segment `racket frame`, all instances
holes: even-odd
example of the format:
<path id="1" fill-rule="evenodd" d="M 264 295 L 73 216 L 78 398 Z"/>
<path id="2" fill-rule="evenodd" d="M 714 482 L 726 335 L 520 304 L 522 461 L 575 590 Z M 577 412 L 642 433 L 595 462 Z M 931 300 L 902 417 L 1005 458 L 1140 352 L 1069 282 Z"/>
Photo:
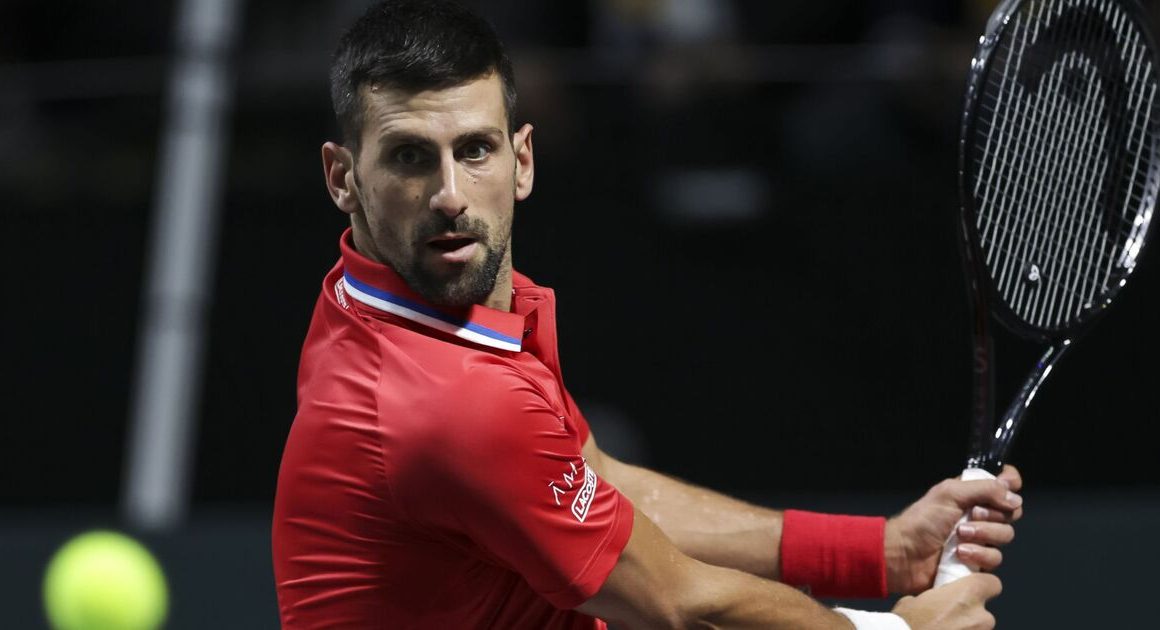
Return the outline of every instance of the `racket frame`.
<path id="1" fill-rule="evenodd" d="M 1133 265 L 1110 278 L 1108 290 L 1083 309 L 1070 325 L 1058 328 L 1045 328 L 1029 324 L 1016 314 L 1001 296 L 984 262 L 982 244 L 976 227 L 977 211 L 972 190 L 974 178 L 973 137 L 978 121 L 977 110 L 982 101 L 981 95 L 992 68 L 991 60 L 1013 15 L 1020 10 L 1027 0 L 1005 0 L 990 16 L 984 34 L 980 37 L 968 76 L 959 143 L 960 251 L 967 282 L 972 323 L 972 404 L 967 468 L 981 468 L 995 474 L 1000 471 L 1029 404 L 1056 364 L 1077 338 L 1085 334 L 1100 318 L 1125 284 L 1147 247 L 1151 224 L 1141 236 L 1143 242 Z M 997 425 L 994 420 L 995 409 L 994 345 L 989 323 L 991 316 L 1019 338 L 1048 345 Z M 1153 129 L 1149 166 L 1142 203 L 1154 205 L 1160 170 L 1160 138 L 1157 134 L 1160 104 L 1154 104 L 1151 118 Z M 1150 53 L 1154 70 L 1160 73 L 1160 59 L 1148 25 L 1148 16 L 1136 1 L 1129 0 L 1118 3 L 1138 26 L 1145 45 Z"/>

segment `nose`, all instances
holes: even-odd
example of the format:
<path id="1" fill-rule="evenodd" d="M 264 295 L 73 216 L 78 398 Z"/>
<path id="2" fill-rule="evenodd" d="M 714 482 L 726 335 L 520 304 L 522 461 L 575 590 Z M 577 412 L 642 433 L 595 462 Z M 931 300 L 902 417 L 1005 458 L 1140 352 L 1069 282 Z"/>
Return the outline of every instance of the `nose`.
<path id="1" fill-rule="evenodd" d="M 438 171 L 439 181 L 439 188 L 430 198 L 430 208 L 435 211 L 440 212 L 449 218 L 455 218 L 467 210 L 467 199 L 460 187 L 462 175 L 459 171 L 459 165 L 452 155 L 445 155 L 440 161 L 440 167 Z"/>

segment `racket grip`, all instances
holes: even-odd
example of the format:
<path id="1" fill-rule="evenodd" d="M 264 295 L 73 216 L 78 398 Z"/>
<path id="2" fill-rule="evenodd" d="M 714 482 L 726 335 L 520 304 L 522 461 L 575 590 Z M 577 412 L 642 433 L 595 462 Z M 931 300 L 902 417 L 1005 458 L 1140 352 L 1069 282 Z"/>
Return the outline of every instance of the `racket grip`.
<path id="1" fill-rule="evenodd" d="M 968 519 L 969 511 L 958 521 L 944 545 L 934 584 L 937 587 L 954 581 L 975 572 L 978 568 L 966 564 L 955 555 L 955 550 L 959 542 L 957 534 L 958 527 Z M 996 479 L 994 475 L 984 469 L 976 468 L 966 468 L 960 478 L 966 481 L 989 479 Z"/>

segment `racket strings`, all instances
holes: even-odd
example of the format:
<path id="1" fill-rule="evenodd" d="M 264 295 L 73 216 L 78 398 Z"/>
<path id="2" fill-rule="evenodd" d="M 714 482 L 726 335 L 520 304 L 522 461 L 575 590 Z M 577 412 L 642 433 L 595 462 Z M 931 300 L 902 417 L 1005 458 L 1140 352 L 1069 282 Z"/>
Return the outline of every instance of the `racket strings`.
<path id="1" fill-rule="evenodd" d="M 1143 177 L 1133 174 L 1135 182 L 1130 193 L 1125 196 L 1125 210 L 1119 218 L 1120 226 L 1118 230 L 1105 230 L 1113 236 L 1130 240 L 1133 234 L 1139 231 L 1141 215 L 1127 216 L 1126 208 L 1145 202 Z M 1046 179 L 1040 181 L 1050 184 L 1049 188 L 1056 191 L 1066 183 L 1062 178 L 1061 171 L 1057 170 L 1048 174 Z M 985 228 L 992 230 L 987 233 L 987 237 L 1008 236 L 1009 225 L 998 222 L 993 222 Z M 1012 186 L 1016 195 L 1027 195 L 1038 191 L 1033 191 L 1017 179 L 1012 179 Z M 1013 216 L 1016 228 L 1026 228 L 1033 213 Z M 1014 253 L 1001 247 L 996 248 L 1003 253 L 1013 254 Z M 1053 200 L 1060 195 L 1056 192 L 1051 195 L 1050 200 Z M 1076 233 L 1068 235 L 1073 239 L 1079 238 Z M 1069 153 L 1063 159 L 1069 159 L 1075 156 Z M 1143 141 L 1143 135 L 1137 133 L 1138 140 Z M 982 150 L 983 146 L 976 144 L 977 149 Z M 1140 169 L 1137 161 L 1134 168 Z M 981 224 L 985 217 L 981 217 Z"/>
<path id="2" fill-rule="evenodd" d="M 1098 190 L 1095 195 L 1097 199 L 1110 198 L 1109 191 L 1103 190 Z M 1095 243 L 1095 244 L 1100 245 L 1106 245 L 1106 240 L 1102 240 Z M 1091 257 L 1091 251 L 1085 253 L 1087 253 L 1089 260 Z M 1049 235 L 1049 236 L 1053 236 L 1057 238 L 1060 236 L 1059 234 Z M 1084 226 L 1085 227 L 1090 227 L 1090 223 Z M 1060 222 L 1061 229 L 1064 224 Z M 1100 166 L 1108 167 L 1104 164 Z M 1121 83 L 1117 83 L 1117 85 L 1121 85 Z M 1118 166 L 1115 168 L 1119 168 L 1122 166 Z M 1122 151 L 1121 153 L 1123 156 L 1124 154 Z M 1100 179 L 1095 181 L 1101 181 Z M 1108 214 L 1112 214 L 1110 211 Z M 1106 138 L 1104 141 L 1106 142 Z M 1092 191 L 1088 191 L 1089 193 Z M 1090 97 L 1090 92 L 1089 95 Z M 1113 137 L 1114 139 L 1114 134 Z M 1050 259 L 1050 254 L 1049 257 Z"/>
<path id="3" fill-rule="evenodd" d="M 1052 120 L 1044 115 L 1045 107 L 1033 107 L 1033 101 L 1025 99 L 1019 103 L 1023 107 L 1015 111 L 1012 119 L 1016 124 L 1007 130 L 1030 129 L 1030 133 L 1015 136 L 1015 141 L 1008 141 L 1009 151 L 1021 154 L 1031 153 L 1037 157 L 1032 163 L 1036 171 L 1043 173 L 1043 161 L 1046 157 L 1043 140 L 1055 134 L 1042 131 L 1043 124 Z M 1040 234 L 1038 221 L 1032 226 L 1017 215 L 1007 214 L 1002 224 L 997 223 L 995 228 L 1001 228 L 1004 244 L 1011 244 L 1011 248 L 1016 250 L 1010 260 L 1015 260 L 1024 254 L 1026 247 L 1034 244 L 1027 236 Z M 1042 194 L 1043 180 L 1032 182 L 1032 186 L 1022 187 L 1023 179 L 1011 177 L 1005 180 L 1000 194 L 1014 198 L 1014 203 L 1023 208 L 1033 199 L 1044 199 Z M 1043 5 L 1039 5 L 1039 18 L 1031 22 L 1034 28 L 1023 30 L 1019 59 L 1016 70 L 1020 75 L 1026 71 L 1022 66 L 1028 42 L 1038 38 L 1042 20 Z M 1000 285 L 1006 288 L 1012 272 L 1012 265 L 1005 265 L 999 275 Z M 1029 216 L 1042 220 L 1042 213 L 1037 212 Z M 1035 140 L 1035 146 L 1027 146 L 1030 140 Z M 1012 230 L 1013 224 L 1020 228 L 1017 232 Z M 1013 90 L 1014 83 L 1009 83 Z"/>
<path id="4" fill-rule="evenodd" d="M 1072 85 L 1066 90 L 1060 89 L 1060 80 L 1078 67 L 1072 54 L 1065 57 L 1061 71 L 1048 76 L 1048 93 L 1057 97 L 1046 106 L 1034 107 L 1034 101 L 1023 100 L 1024 110 L 1016 112 L 1016 121 L 1022 129 L 1031 129 L 1030 133 L 1016 137 L 1025 141 L 1010 144 L 1015 150 L 1032 156 L 1031 163 L 1034 172 L 1059 172 L 1046 170 L 1045 161 L 1051 157 L 1049 144 L 1045 141 L 1068 131 L 1068 119 L 1075 119 L 1074 113 L 1062 119 L 1047 115 L 1048 108 L 1059 110 L 1059 95 L 1066 93 L 1078 95 L 1079 91 Z M 1020 188 L 1018 184 L 1022 180 L 1013 178 L 1007 180 L 1006 192 L 1014 198 L 1014 203 L 1021 208 L 1038 201 L 1027 216 L 1032 219 L 1033 223 L 1014 215 L 1007 215 L 1006 227 L 1012 226 L 1012 221 L 1020 228 L 1016 234 L 1007 228 L 1004 235 L 1016 250 L 1010 260 L 1015 261 L 1026 257 L 1030 250 L 1041 250 L 1042 242 L 1058 239 L 1058 234 L 1044 234 L 1043 227 L 1048 218 L 1043 211 L 1043 204 L 1048 201 L 1046 182 L 1041 176 L 1038 182 L 1032 182 L 1032 186 Z M 1038 39 L 1043 21 L 1043 5 L 1039 5 L 1040 14 L 1033 30 L 1025 30 L 1021 46 L 1025 48 L 1029 40 Z M 1014 265 L 1009 264 L 1004 266 L 999 276 L 1000 285 L 1006 290 L 1015 275 Z M 1034 279 L 1051 273 L 1050 269 L 1031 269 Z M 1019 302 L 1024 285 L 1017 285 L 1011 301 Z M 1090 101 L 1096 86 L 1090 82 L 1084 99 Z M 1030 74 L 1041 77 L 1042 86 L 1045 68 L 1034 68 Z M 1031 56 L 1029 60 L 1043 64 L 1042 58 Z M 1072 133 L 1071 146 L 1078 146 Z M 1087 147 L 1089 160 L 1092 146 L 1088 142 Z M 1057 203 L 1053 205 L 1058 211 L 1064 207 Z M 1027 69 L 1020 67 L 1018 72 L 1027 74 Z M 1055 216 L 1055 222 L 1062 229 L 1059 219 Z M 1055 129 L 1044 127 L 1054 123 Z M 1029 147 L 1027 140 L 1035 141 Z M 1014 190 L 1009 184 L 1016 183 Z M 1072 38 L 1076 33 L 1067 33 Z"/>
<path id="5" fill-rule="evenodd" d="M 1073 288 L 1070 294 L 1088 294 L 1087 281 L 1095 282 L 1095 277 L 1090 275 L 1085 277 L 1078 273 L 1081 268 L 1090 267 L 1091 263 L 1102 254 L 1108 243 L 1109 233 L 1097 233 L 1098 238 L 1088 240 L 1085 248 L 1084 236 L 1099 226 L 1099 220 L 1104 216 L 1097 212 L 1088 212 L 1085 219 L 1078 212 L 1079 204 L 1071 204 L 1065 217 L 1057 215 L 1045 218 L 1046 225 L 1057 227 L 1054 234 L 1049 234 L 1058 246 L 1054 250 L 1049 247 L 1046 256 L 1048 260 L 1059 263 L 1065 274 L 1064 283 Z M 1093 147 L 1090 141 L 1085 143 L 1089 159 L 1098 159 L 1097 172 L 1114 167 L 1106 163 L 1107 143 L 1116 141 L 1116 133 L 1110 138 L 1100 136 L 1100 143 L 1093 157 Z M 1107 178 L 1093 178 L 1088 180 L 1098 185 L 1094 191 L 1090 186 L 1082 193 L 1080 199 L 1099 206 L 1099 200 L 1110 199 L 1111 190 L 1104 190 Z M 1055 291 L 1046 292 L 1045 298 L 1034 303 L 1028 315 L 1033 321 L 1041 315 L 1040 310 L 1046 310 L 1049 317 L 1054 314 L 1054 307 L 1060 305 Z M 1097 79 L 1093 76 L 1084 100 L 1090 104 L 1095 98 Z M 1095 120 L 1104 115 L 1107 104 L 1100 99 L 1098 112 L 1092 112 Z M 1020 292 L 1028 293 L 1026 284 L 1019 283 L 1015 298 L 1022 305 Z M 1062 250 L 1062 240 L 1068 236 L 1073 246 Z M 1060 258 L 1062 252 L 1070 254 L 1069 258 Z M 1073 53 L 1070 60 L 1074 63 L 1077 57 Z M 1077 127 L 1073 127 L 1070 131 L 1074 133 Z M 1087 306 L 1080 301 L 1079 306 Z M 1046 309 L 1038 308 L 1047 305 Z"/>
<path id="6" fill-rule="evenodd" d="M 1157 183 L 1151 163 L 1155 141 L 1156 70 L 1137 26 L 1117 5 L 1107 0 L 1029 2 L 1009 20 L 1005 36 L 990 60 L 990 71 L 979 93 L 975 137 L 964 140 L 974 152 L 974 193 L 979 238 L 996 290 L 1017 316 L 1041 328 L 1058 328 L 1091 307 L 1133 264 L 1149 220 Z M 1123 102 L 1129 120 L 1110 108 Z M 1037 85 L 1027 86 L 1027 77 L 1038 77 Z M 1062 51 L 1060 43 L 1081 43 Z"/>
<path id="7" fill-rule="evenodd" d="M 1151 110 L 1155 102 L 1157 86 L 1155 81 L 1146 82 L 1141 74 L 1147 71 L 1146 57 L 1148 49 L 1143 45 L 1138 31 L 1132 30 L 1127 33 L 1133 53 L 1127 73 L 1129 80 L 1116 86 L 1122 90 L 1125 85 L 1144 86 L 1134 91 L 1135 102 L 1131 102 L 1132 95 L 1128 96 L 1130 110 L 1133 116 L 1131 129 L 1126 133 L 1121 121 L 1117 119 L 1116 130 L 1121 133 L 1113 136 L 1113 141 L 1125 142 L 1126 150 L 1117 152 L 1113 172 L 1122 176 L 1130 165 L 1131 172 L 1126 183 L 1129 192 L 1125 196 L 1125 203 L 1119 207 L 1120 220 L 1135 223 L 1140 216 L 1138 212 L 1134 218 L 1129 219 L 1128 213 L 1130 209 L 1126 201 L 1134 196 L 1133 191 L 1139 187 L 1141 191 L 1140 197 L 1144 197 L 1143 188 L 1148 182 L 1143 181 L 1140 157 L 1143 153 L 1144 132 L 1137 136 L 1133 134 L 1138 119 L 1144 127 L 1148 120 L 1145 113 Z M 1127 255 L 1130 250 L 1130 243 L 1126 241 L 1121 244 L 1121 256 L 1110 255 L 1101 257 L 1104 263 L 1103 280 L 1105 286 L 1111 277 L 1116 264 L 1122 267 L 1129 261 Z M 1129 26 L 1126 15 L 1120 13 L 1116 32 L 1124 39 L 1124 25 Z M 1142 108 L 1145 92 L 1147 92 L 1147 109 Z M 1108 206 L 1108 217 L 1112 216 L 1116 208 Z M 1132 137 L 1138 138 L 1138 142 L 1133 146 Z M 1144 203 L 1144 208 L 1150 208 L 1151 203 Z M 1121 190 L 1120 186 L 1115 186 L 1114 190 Z M 1115 201 L 1109 191 L 1109 199 Z M 1134 265 L 1134 254 L 1130 261 Z"/>

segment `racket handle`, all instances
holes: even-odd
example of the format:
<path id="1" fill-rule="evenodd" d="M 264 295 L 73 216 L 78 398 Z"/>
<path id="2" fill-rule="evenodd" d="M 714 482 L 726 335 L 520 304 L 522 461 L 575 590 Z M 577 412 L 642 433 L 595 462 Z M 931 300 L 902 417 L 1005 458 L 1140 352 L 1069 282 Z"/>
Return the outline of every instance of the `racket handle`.
<path id="1" fill-rule="evenodd" d="M 945 544 L 936 575 L 934 586 L 937 587 L 954 581 L 975 572 L 978 568 L 966 564 L 955 555 L 955 550 L 959 542 L 957 534 L 959 525 L 967 521 L 969 514 L 969 510 L 956 524 Z M 966 468 L 960 478 L 966 481 L 988 479 L 996 479 L 995 475 L 983 469 L 977 468 Z"/>

